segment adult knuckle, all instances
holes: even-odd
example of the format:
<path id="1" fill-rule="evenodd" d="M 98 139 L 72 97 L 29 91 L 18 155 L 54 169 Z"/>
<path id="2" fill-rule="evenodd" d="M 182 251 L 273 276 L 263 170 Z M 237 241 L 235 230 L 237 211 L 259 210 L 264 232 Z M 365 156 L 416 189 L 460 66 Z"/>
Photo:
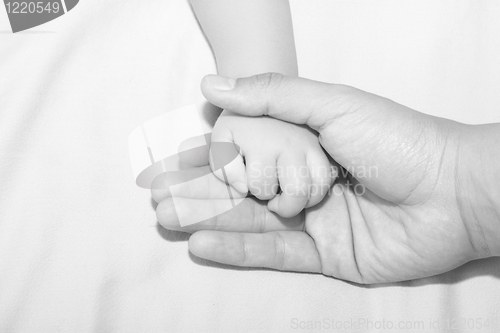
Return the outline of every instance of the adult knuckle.
<path id="1" fill-rule="evenodd" d="M 253 214 L 252 219 L 253 217 L 254 226 L 253 230 L 258 233 L 263 233 L 265 230 L 266 225 L 267 215 L 266 209 L 261 209 L 264 207 L 260 205 L 258 205 L 253 201 L 252 200 L 253 210 Z"/>
<path id="2" fill-rule="evenodd" d="M 245 234 L 239 234 L 240 245 L 242 250 L 241 253 L 241 262 L 243 266 L 246 266 L 248 262 L 249 255 L 248 251 L 248 243 Z"/>
<path id="3" fill-rule="evenodd" d="M 283 238 L 279 232 L 278 232 L 274 234 L 274 236 L 275 264 L 276 269 L 280 270 L 283 269 L 285 262 L 286 246 L 285 242 Z"/>
<path id="4" fill-rule="evenodd" d="M 252 82 L 255 88 L 262 92 L 267 92 L 272 89 L 276 89 L 280 86 L 282 81 L 283 81 L 284 76 L 278 73 L 274 73 L 270 72 L 272 73 L 265 73 L 256 75 L 252 77 Z"/>

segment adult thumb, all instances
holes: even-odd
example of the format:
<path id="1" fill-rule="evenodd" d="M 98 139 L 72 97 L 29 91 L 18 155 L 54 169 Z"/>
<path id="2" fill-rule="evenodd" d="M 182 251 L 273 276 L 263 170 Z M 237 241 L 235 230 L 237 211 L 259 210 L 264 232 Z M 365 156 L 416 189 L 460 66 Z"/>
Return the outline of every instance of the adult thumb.
<path id="1" fill-rule="evenodd" d="M 243 115 L 252 116 L 268 115 L 274 118 L 297 124 L 304 124 L 318 131 L 326 125 L 347 111 L 349 106 L 346 101 L 356 89 L 348 86 L 326 83 L 295 77 L 290 77 L 275 73 L 266 73 L 244 78 L 235 79 L 214 75 L 208 75 L 203 78 L 201 85 L 202 92 L 209 102 L 220 107 Z"/>
<path id="2" fill-rule="evenodd" d="M 422 165 L 422 160 L 428 160 L 429 151 L 439 151 L 431 142 L 439 137 L 439 122 L 432 117 L 420 113 L 385 98 L 348 86 L 324 83 L 296 77 L 289 77 L 272 73 L 267 73 L 245 78 L 235 79 L 209 75 L 202 80 L 201 89 L 208 101 L 220 107 L 242 115 L 253 116 L 267 115 L 282 120 L 297 124 L 304 124 L 319 132 L 319 141 L 331 157 L 353 176 L 382 198 L 391 201 L 407 196 L 408 188 L 421 181 L 421 173 L 412 172 L 411 166 Z M 421 138 L 428 136 L 428 141 Z M 400 184 L 410 184 L 405 187 Z"/>

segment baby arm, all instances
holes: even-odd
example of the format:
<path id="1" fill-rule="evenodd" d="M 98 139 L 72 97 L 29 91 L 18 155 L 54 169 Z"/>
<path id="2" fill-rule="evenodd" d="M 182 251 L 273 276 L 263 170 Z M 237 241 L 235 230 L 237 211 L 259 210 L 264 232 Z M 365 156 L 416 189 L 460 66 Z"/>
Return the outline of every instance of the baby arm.
<path id="1" fill-rule="evenodd" d="M 320 203 L 333 181 L 329 162 L 320 145 L 316 133 L 306 128 L 266 117 L 250 118 L 236 115 L 228 110 L 224 110 L 217 122 L 212 133 L 212 142 L 234 142 L 240 149 L 241 156 L 225 167 L 228 182 L 240 192 L 249 191 L 259 199 L 270 200 L 268 204 L 269 209 L 285 217 L 292 217 L 307 207 Z M 200 24 L 212 47 L 216 60 L 219 75 L 231 77 L 245 77 L 260 73 L 275 72 L 292 76 L 298 76 L 297 64 L 290 10 L 288 0 L 191 0 L 191 4 Z M 223 174 L 219 171 L 214 173 L 223 181 Z"/>

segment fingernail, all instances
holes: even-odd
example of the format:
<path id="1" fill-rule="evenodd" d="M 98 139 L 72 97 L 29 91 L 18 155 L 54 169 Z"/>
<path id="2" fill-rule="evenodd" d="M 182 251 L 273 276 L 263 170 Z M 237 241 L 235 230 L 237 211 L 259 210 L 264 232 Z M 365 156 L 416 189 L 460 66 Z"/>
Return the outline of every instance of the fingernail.
<path id="1" fill-rule="evenodd" d="M 235 182 L 235 183 L 231 185 L 239 192 L 242 193 L 246 193 L 248 192 L 248 188 L 246 184 L 242 182 Z"/>
<path id="2" fill-rule="evenodd" d="M 278 209 L 278 204 L 280 195 L 278 193 L 275 197 L 270 200 L 269 201 L 267 206 L 269 210 L 270 211 L 276 213 L 277 213 Z"/>
<path id="3" fill-rule="evenodd" d="M 236 83 L 236 79 L 221 76 L 213 75 L 208 75 L 206 78 L 211 87 L 216 90 L 229 90 L 233 89 Z"/>

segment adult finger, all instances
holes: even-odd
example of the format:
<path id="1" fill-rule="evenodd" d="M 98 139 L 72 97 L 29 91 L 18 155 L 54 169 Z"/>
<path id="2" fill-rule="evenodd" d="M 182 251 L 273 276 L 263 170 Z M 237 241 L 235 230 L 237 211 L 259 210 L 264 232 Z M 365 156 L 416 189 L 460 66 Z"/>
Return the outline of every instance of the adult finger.
<path id="1" fill-rule="evenodd" d="M 211 171 L 210 166 L 195 167 L 173 172 L 166 172 L 159 175 L 152 181 L 151 190 L 153 199 L 158 203 L 168 197 L 172 197 L 172 187 L 175 186 L 175 195 L 182 197 L 202 199 L 214 199 L 218 198 L 222 199 L 228 197 L 227 185 L 218 179 Z"/>
<path id="2" fill-rule="evenodd" d="M 195 255 L 202 258 L 230 265 L 250 267 L 262 267 L 286 271 L 311 272 L 317 273 L 321 272 L 321 261 L 313 239 L 303 231 L 276 231 L 259 234 L 212 231 L 201 231 L 192 235 L 189 240 L 189 250 Z"/>
<path id="3" fill-rule="evenodd" d="M 223 108 L 244 115 L 253 116 L 268 115 L 272 117 L 297 124 L 305 124 L 317 131 L 338 117 L 351 109 L 352 95 L 361 91 L 352 87 L 335 84 L 331 84 L 295 77 L 290 77 L 275 73 L 267 73 L 245 78 L 236 79 L 213 75 L 206 75 L 202 81 L 201 86 L 202 92 L 209 102 Z"/>
<path id="4" fill-rule="evenodd" d="M 157 207 L 156 211 L 158 222 L 167 229 L 188 232 L 190 233 L 201 230 L 218 230 L 240 232 L 260 233 L 264 232 L 282 230 L 304 230 L 304 215 L 300 214 L 292 218 L 284 218 L 276 214 L 269 211 L 265 202 L 251 198 L 247 198 L 233 208 L 221 214 L 216 215 L 197 223 L 182 227 L 178 216 L 185 216 L 191 212 L 196 213 L 193 209 L 194 206 L 198 210 L 203 209 L 209 212 L 214 210 L 219 203 L 215 200 L 180 198 L 176 198 L 174 203 L 174 198 L 167 198 L 161 201 Z"/>
<path id="5" fill-rule="evenodd" d="M 211 170 L 209 166 L 195 167 L 183 170 L 172 172 L 166 172 L 159 175 L 152 182 L 151 191 L 153 199 L 158 203 L 168 197 L 178 197 L 196 199 L 228 199 L 232 196 L 236 199 L 240 199 L 250 194 L 238 192 L 234 193 L 235 189 L 218 178 Z"/>

